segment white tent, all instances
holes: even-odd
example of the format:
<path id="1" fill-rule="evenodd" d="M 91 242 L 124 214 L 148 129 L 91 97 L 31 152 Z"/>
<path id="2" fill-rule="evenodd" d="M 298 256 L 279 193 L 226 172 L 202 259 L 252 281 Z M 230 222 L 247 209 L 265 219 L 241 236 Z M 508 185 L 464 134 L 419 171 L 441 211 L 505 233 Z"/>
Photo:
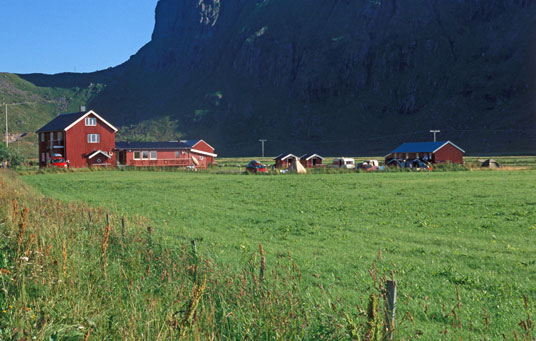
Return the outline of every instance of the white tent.
<path id="1" fill-rule="evenodd" d="M 299 174 L 306 174 L 307 172 L 307 171 L 303 166 L 300 161 L 296 156 L 294 159 L 294 161 L 289 168 L 292 172 L 295 172 Z"/>

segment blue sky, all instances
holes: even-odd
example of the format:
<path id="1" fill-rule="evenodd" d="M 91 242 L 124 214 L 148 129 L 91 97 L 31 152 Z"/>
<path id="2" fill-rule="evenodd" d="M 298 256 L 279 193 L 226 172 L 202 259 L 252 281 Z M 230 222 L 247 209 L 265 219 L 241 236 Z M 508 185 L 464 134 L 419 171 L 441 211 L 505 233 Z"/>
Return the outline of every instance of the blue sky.
<path id="1" fill-rule="evenodd" d="M 150 40 L 154 24 L 154 11 L 158 0 L 0 0 L 0 72 L 27 73 L 91 72 L 117 65 L 125 61 Z"/>

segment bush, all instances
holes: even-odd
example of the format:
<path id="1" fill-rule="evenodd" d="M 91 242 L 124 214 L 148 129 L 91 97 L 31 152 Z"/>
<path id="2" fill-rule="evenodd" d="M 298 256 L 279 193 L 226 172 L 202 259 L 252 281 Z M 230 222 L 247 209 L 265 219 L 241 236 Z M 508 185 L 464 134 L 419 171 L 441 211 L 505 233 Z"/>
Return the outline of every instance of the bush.
<path id="1" fill-rule="evenodd" d="M 8 167 L 12 168 L 16 168 L 23 164 L 25 160 L 21 153 L 18 152 L 18 150 L 12 148 L 6 147 L 5 143 L 0 143 L 0 162 L 7 161 L 8 163 Z"/>

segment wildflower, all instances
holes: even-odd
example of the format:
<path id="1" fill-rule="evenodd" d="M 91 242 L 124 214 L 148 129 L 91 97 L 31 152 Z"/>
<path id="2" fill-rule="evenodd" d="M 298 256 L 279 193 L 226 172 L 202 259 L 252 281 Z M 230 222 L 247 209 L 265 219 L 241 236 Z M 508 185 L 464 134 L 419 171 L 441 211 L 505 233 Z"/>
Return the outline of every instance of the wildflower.
<path id="1" fill-rule="evenodd" d="M 25 256 L 19 258 L 21 259 L 21 260 L 25 262 L 28 262 L 29 260 L 29 258 Z"/>

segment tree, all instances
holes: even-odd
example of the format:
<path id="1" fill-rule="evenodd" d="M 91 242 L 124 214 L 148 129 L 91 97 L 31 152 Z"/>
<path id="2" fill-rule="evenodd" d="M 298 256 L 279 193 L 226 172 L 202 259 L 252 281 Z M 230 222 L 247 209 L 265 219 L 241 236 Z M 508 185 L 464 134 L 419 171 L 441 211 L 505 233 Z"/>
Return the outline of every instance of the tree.
<path id="1" fill-rule="evenodd" d="M 7 161 L 8 163 L 8 167 L 12 168 L 16 168 L 22 164 L 25 160 L 23 156 L 15 149 L 6 147 L 5 143 L 0 143 L 0 162 Z"/>

